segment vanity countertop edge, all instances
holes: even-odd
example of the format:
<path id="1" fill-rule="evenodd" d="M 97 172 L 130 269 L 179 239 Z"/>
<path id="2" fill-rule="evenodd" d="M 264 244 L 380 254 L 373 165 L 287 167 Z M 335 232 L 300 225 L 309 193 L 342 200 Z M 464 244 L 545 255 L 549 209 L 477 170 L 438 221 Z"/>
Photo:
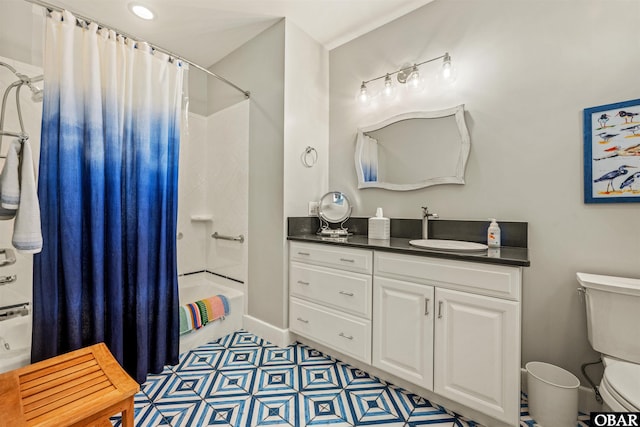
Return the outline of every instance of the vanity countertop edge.
<path id="1" fill-rule="evenodd" d="M 287 240 L 292 241 L 333 245 L 347 247 L 368 249 L 437 258 L 510 266 L 529 267 L 528 249 L 517 247 L 502 247 L 497 251 L 466 252 L 440 251 L 414 247 L 409 244 L 410 238 L 392 237 L 388 240 L 369 239 L 366 235 L 352 235 L 345 238 L 329 238 L 313 234 L 288 235 Z"/>

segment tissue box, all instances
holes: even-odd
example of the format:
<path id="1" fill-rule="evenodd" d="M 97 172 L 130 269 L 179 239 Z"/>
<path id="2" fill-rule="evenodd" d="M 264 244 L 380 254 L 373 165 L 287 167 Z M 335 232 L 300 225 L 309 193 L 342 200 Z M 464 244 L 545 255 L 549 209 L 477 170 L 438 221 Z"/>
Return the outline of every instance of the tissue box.
<path id="1" fill-rule="evenodd" d="M 369 219 L 368 226 L 368 239 L 375 239 L 386 240 L 390 239 L 390 218 L 381 218 L 375 217 Z"/>

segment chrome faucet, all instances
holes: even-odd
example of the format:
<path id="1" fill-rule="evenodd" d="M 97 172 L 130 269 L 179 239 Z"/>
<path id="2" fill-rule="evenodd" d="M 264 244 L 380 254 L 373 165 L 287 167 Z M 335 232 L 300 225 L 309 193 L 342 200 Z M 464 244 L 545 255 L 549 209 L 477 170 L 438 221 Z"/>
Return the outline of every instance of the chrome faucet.
<path id="1" fill-rule="evenodd" d="M 422 208 L 422 238 L 425 239 L 429 239 L 428 226 L 429 219 L 435 219 L 439 218 L 438 214 L 429 212 L 428 207 L 424 206 L 420 208 Z"/>

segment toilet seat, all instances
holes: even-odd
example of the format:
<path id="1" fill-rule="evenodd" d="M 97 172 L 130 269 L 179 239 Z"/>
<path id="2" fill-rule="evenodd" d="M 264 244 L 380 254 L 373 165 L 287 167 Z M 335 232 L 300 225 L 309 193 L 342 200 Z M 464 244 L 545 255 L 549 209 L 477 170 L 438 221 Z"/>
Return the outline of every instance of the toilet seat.
<path id="1" fill-rule="evenodd" d="M 636 412 L 640 411 L 640 365 L 628 362 L 620 361 L 616 361 L 615 363 L 611 363 L 606 366 L 600 387 L 600 391 L 605 401 L 607 397 L 613 398 L 622 408 L 619 409 L 632 412 Z M 614 410 L 615 404 L 610 404 Z"/>

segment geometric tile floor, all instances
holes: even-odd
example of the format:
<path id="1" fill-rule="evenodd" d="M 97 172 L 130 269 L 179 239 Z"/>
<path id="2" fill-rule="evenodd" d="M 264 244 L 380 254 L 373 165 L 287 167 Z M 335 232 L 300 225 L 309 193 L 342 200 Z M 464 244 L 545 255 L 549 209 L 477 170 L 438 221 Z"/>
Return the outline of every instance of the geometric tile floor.
<path id="1" fill-rule="evenodd" d="M 149 376 L 134 399 L 135 426 L 139 427 L 158 426 L 188 427 L 223 426 L 243 427 L 266 426 L 314 426 L 350 426 L 381 425 L 388 426 L 475 427 L 480 425 L 425 399 L 386 382 L 302 344 L 279 348 L 252 334 L 241 330 L 181 355 L 178 366 L 166 366 L 162 373 Z M 525 398 L 523 398 L 521 427 L 533 427 L 534 423 L 528 415 Z M 111 418 L 113 426 L 121 426 L 120 417 Z"/>

